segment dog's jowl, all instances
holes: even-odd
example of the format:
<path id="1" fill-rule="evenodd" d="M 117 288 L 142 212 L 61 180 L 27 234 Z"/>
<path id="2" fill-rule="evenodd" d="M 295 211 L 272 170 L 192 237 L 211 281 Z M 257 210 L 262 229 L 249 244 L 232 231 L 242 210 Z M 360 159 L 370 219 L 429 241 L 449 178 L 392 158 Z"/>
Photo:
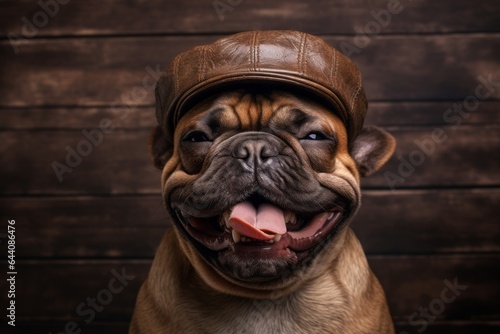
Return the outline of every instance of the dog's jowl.
<path id="1" fill-rule="evenodd" d="M 349 226 L 360 205 L 360 178 L 378 170 L 393 153 L 395 142 L 392 136 L 377 127 L 363 127 L 367 104 L 360 75 L 356 67 L 349 59 L 317 37 L 294 31 L 253 31 L 238 34 L 186 51 L 175 58 L 159 80 L 156 89 L 158 126 L 151 136 L 151 147 L 155 165 L 162 170 L 161 181 L 163 199 L 172 228 L 167 231 L 159 247 L 149 274 L 139 293 L 129 333 L 234 333 L 283 334 L 325 333 L 360 334 L 395 333 L 382 288 L 368 266 L 363 250 Z"/>

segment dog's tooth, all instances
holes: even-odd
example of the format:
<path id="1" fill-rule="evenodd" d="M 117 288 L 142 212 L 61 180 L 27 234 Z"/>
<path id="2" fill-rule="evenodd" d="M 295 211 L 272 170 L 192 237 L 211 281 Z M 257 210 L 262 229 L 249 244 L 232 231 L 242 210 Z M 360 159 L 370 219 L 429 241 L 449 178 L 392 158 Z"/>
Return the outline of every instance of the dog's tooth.
<path id="1" fill-rule="evenodd" d="M 231 228 L 231 226 L 229 224 L 230 211 L 229 210 L 225 211 L 222 215 L 222 222 L 227 228 Z"/>
<path id="2" fill-rule="evenodd" d="M 297 219 L 295 213 L 289 210 L 286 210 L 284 216 L 285 221 L 286 223 L 295 224 Z"/>
<path id="3" fill-rule="evenodd" d="M 271 240 L 274 240 L 276 242 L 280 241 L 282 237 L 282 235 L 280 234 L 275 234 L 273 239 Z"/>
<path id="4" fill-rule="evenodd" d="M 233 228 L 232 232 L 232 236 L 235 243 L 236 243 L 240 242 L 242 238 L 239 233 L 235 230 Z"/>
<path id="5" fill-rule="evenodd" d="M 335 213 L 333 212 L 332 212 L 328 215 L 327 220 L 329 220 L 333 218 Z"/>

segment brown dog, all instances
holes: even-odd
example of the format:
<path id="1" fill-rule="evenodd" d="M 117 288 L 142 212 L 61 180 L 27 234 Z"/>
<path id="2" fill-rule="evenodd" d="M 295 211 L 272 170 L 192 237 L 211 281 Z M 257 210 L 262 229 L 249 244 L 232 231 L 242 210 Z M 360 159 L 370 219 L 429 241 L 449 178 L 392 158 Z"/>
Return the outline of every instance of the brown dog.
<path id="1" fill-rule="evenodd" d="M 362 128 L 367 104 L 357 70 L 348 59 L 316 37 L 293 31 L 245 32 L 220 40 L 211 45 L 191 50 L 177 57 L 157 85 L 157 99 L 159 126 L 154 133 L 152 147 L 156 165 L 162 169 L 162 193 L 173 228 L 167 232 L 160 245 L 148 277 L 140 291 L 129 333 L 298 333 L 394 333 L 383 290 L 368 266 L 362 247 L 348 225 L 360 205 L 359 178 L 375 171 L 385 163 L 394 150 L 394 139 L 381 129 L 374 127 Z"/>

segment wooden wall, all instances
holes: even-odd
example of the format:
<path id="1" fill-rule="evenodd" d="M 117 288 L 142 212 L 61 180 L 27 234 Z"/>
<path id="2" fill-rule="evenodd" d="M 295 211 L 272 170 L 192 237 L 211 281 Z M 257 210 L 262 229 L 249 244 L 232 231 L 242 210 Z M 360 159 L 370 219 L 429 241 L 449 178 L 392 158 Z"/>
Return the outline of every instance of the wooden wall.
<path id="1" fill-rule="evenodd" d="M 399 140 L 396 154 L 382 171 L 364 181 L 364 206 L 353 226 L 365 248 L 372 267 L 386 290 L 398 333 L 498 333 L 500 329 L 500 160 L 500 1 L 464 1 L 400 0 L 401 12 L 393 14 L 380 31 L 362 39 L 354 28 L 377 27 L 372 12 L 386 9 L 390 0 L 270 1 L 221 0 L 227 10 L 219 18 L 212 0 L 170 1 L 161 0 L 97 1 L 60 0 L 56 9 L 54 0 L 45 0 L 52 15 L 42 15 L 38 1 L 0 1 L 0 155 L 0 212 L 3 237 L 7 219 L 15 219 L 17 228 L 17 328 L 24 333 L 60 333 L 71 320 L 86 333 L 125 333 L 138 289 L 146 274 L 161 236 L 167 227 L 159 195 L 159 173 L 153 169 L 146 150 L 147 135 L 155 124 L 152 87 L 156 68 L 163 69 L 176 53 L 234 32 L 255 29 L 296 29 L 320 35 L 334 46 L 359 45 L 352 57 L 363 73 L 370 107 L 367 123 L 382 125 Z M 90 148 L 91 152 L 58 182 L 51 163 L 65 163 L 68 147 L 75 149 L 84 138 L 83 130 L 97 129 L 102 122 L 108 122 L 115 128 Z M 135 277 L 88 325 L 89 315 L 79 316 L 76 308 L 89 297 L 96 297 L 121 268 Z M 441 302 L 445 280 L 466 286 L 452 303 Z M 473 99 L 482 80 L 491 80 L 489 96 L 475 103 Z M 437 135 L 446 136 L 423 156 L 415 141 L 431 142 Z M 422 162 L 405 171 L 402 161 L 424 157 Z M 417 313 L 429 307 L 436 315 L 426 319 Z M 463 114 L 446 112 L 456 104 L 464 110 Z M 7 305 L 6 294 L 2 287 L 1 306 Z M 10 330 L 3 321 L 2 333 Z M 468 113 L 463 101 L 471 103 Z M 2 255 L 6 249 L 2 238 Z"/>

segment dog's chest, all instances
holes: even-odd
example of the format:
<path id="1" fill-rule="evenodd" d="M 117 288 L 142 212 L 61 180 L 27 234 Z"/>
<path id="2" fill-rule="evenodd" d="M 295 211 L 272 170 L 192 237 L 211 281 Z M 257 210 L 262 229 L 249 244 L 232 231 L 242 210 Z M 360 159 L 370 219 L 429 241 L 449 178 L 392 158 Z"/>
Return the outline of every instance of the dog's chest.
<path id="1" fill-rule="evenodd" d="M 192 318 L 192 324 L 199 329 L 192 333 L 242 334 L 272 334 L 341 333 L 343 313 L 345 312 L 344 308 L 335 301 L 321 301 L 307 304 L 303 301 L 298 302 L 292 298 L 285 298 L 276 300 L 234 300 L 214 308 L 206 309 Z"/>

